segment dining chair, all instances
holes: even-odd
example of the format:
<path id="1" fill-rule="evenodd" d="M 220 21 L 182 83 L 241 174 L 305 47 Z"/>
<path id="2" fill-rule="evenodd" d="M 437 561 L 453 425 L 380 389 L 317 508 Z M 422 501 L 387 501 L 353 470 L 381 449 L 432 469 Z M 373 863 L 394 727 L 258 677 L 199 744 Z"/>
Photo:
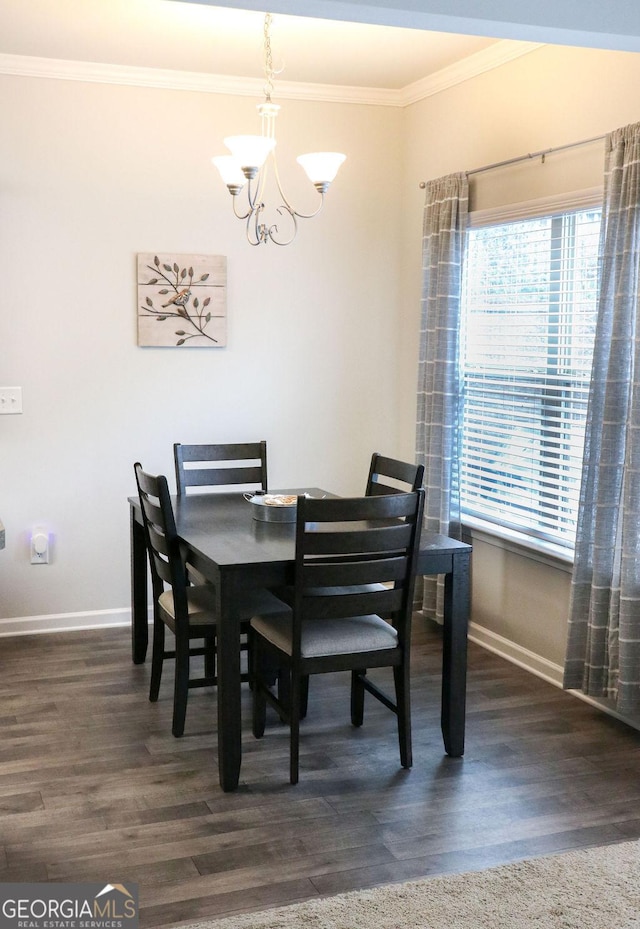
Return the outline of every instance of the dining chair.
<path id="1" fill-rule="evenodd" d="M 290 783 L 299 782 L 299 738 L 303 682 L 309 675 L 351 670 L 351 721 L 356 727 L 363 724 L 365 690 L 397 715 L 401 765 L 407 769 L 412 763 L 409 668 L 412 598 L 424 501 L 424 490 L 406 493 L 354 498 L 297 499 L 295 562 L 292 605 L 288 608 L 272 615 L 255 615 L 251 621 L 251 672 L 253 688 L 253 735 L 259 739 L 264 735 L 268 703 L 290 727 Z M 368 677 L 367 668 L 393 667 L 395 698 L 391 698 Z M 263 669 L 276 666 L 287 674 L 287 686 L 276 693 Z"/>
<path id="2" fill-rule="evenodd" d="M 188 692 L 192 688 L 216 685 L 216 657 L 217 611 L 215 586 L 208 584 L 192 585 L 188 572 L 189 561 L 177 533 L 174 513 L 166 476 L 146 473 L 138 461 L 134 469 L 140 502 L 151 573 L 153 604 L 153 639 L 149 701 L 158 701 L 164 660 L 174 658 L 173 736 L 180 737 L 184 734 Z M 265 590 L 245 592 L 239 606 L 240 614 L 247 619 L 259 608 L 268 612 L 281 610 L 282 602 Z M 204 655 L 204 674 L 200 677 L 190 677 L 190 658 Z M 175 648 L 167 649 L 165 640 L 166 627 L 174 634 Z M 203 640 L 203 645 L 193 645 L 194 640 Z"/>
<path id="3" fill-rule="evenodd" d="M 206 444 L 174 444 L 174 459 L 177 493 L 183 495 L 187 493 L 187 488 L 195 488 L 199 490 L 210 488 L 222 490 L 241 485 L 244 490 L 258 489 L 267 492 L 267 445 L 265 440 L 246 443 Z M 189 577 L 195 584 L 205 584 L 205 579 L 194 568 L 188 568 Z"/>
<path id="4" fill-rule="evenodd" d="M 255 488 L 267 492 L 267 449 L 266 440 L 246 443 L 208 444 L 174 444 L 174 455 L 177 491 L 179 495 L 185 494 L 188 488 L 214 487 L 219 488 L 241 485 L 247 490 Z"/>
<path id="5" fill-rule="evenodd" d="M 424 465 L 405 462 L 383 456 L 378 451 L 372 454 L 365 492 L 366 496 L 415 491 L 422 487 L 424 475 Z"/>
<path id="6" fill-rule="evenodd" d="M 419 490 L 422 486 L 424 474 L 424 466 L 386 457 L 375 451 L 372 455 L 366 484 L 365 495 L 370 496 L 414 491 Z M 306 716 L 307 709 L 309 681 L 307 677 L 302 683 L 301 708 L 301 719 Z"/>
<path id="7" fill-rule="evenodd" d="M 373 452 L 371 459 L 365 492 L 365 496 L 373 496 L 415 491 L 422 487 L 424 474 L 424 465 L 410 463 L 384 456 L 377 452 Z M 301 687 L 301 718 L 305 717 L 307 712 L 309 679 L 304 677 Z"/>

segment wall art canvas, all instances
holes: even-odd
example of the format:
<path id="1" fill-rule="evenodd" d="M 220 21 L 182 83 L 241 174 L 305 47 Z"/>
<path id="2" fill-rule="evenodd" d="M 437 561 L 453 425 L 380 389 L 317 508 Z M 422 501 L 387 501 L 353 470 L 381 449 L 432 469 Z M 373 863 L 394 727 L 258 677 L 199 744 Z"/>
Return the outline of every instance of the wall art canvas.
<path id="1" fill-rule="evenodd" d="M 137 255 L 138 346 L 197 347 L 222 347 L 226 345 L 226 256 L 158 254 L 149 253 Z"/>

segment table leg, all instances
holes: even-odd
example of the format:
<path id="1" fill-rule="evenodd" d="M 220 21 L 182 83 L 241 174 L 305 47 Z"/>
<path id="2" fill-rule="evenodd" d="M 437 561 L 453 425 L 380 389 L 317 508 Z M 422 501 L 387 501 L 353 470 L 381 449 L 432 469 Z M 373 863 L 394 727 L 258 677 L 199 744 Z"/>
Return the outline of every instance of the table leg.
<path id="1" fill-rule="evenodd" d="M 240 651 L 240 623 L 237 611 L 237 580 L 233 574 L 219 574 L 216 583 L 218 606 L 217 667 L 218 751 L 219 776 L 222 789 L 227 792 L 237 789 L 241 763 L 241 674 Z"/>
<path id="2" fill-rule="evenodd" d="M 445 592 L 443 638 L 443 665 L 441 725 L 446 753 L 453 757 L 461 757 L 464 752 L 466 697 L 467 637 L 470 608 L 470 553 L 464 552 L 453 554 L 452 572 L 445 577 Z"/>
<path id="3" fill-rule="evenodd" d="M 131 583 L 131 607 L 132 659 L 134 663 L 139 664 L 145 661 L 148 642 L 147 570 L 147 557 L 143 526 L 136 520 L 134 507 L 130 506 L 130 513 Z"/>

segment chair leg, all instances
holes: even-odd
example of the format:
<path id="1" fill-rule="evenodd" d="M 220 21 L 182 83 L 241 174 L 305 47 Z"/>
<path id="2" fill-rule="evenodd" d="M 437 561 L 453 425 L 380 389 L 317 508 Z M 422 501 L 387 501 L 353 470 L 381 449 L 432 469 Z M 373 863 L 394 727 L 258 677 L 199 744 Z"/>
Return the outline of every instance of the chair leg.
<path id="1" fill-rule="evenodd" d="M 411 708 L 410 703 L 410 684 L 408 662 L 403 666 L 393 668 L 396 696 L 398 731 L 401 765 L 405 768 L 410 768 L 412 764 Z"/>
<path id="2" fill-rule="evenodd" d="M 250 638 L 249 652 L 250 664 L 250 678 L 252 694 L 252 731 L 255 738 L 259 739 L 263 737 L 266 723 L 266 698 L 264 692 L 265 683 L 262 678 L 262 671 L 261 664 L 262 656 L 257 637 L 251 629 L 249 634 Z"/>
<path id="3" fill-rule="evenodd" d="M 362 675 L 366 674 L 366 670 L 353 670 L 351 677 L 351 720 L 353 725 L 358 727 L 363 724 L 365 689 L 362 679 Z"/>
<path id="4" fill-rule="evenodd" d="M 154 617 L 151 672 L 149 700 L 155 703 L 158 699 L 161 680 L 165 647 L 165 625 L 161 619 Z"/>
<path id="5" fill-rule="evenodd" d="M 215 684 L 216 674 L 216 636 L 214 634 L 205 637 L 204 644 L 205 648 L 204 663 L 204 676 L 212 685 Z"/>
<path id="6" fill-rule="evenodd" d="M 308 706 L 309 682 L 309 675 L 304 675 L 301 679 L 300 717 L 301 720 L 306 718 Z"/>
<path id="7" fill-rule="evenodd" d="M 275 659 L 272 655 L 263 654 L 262 661 L 261 674 L 263 680 L 268 687 L 273 687 L 277 682 L 279 673 L 279 669 Z"/>
<path id="8" fill-rule="evenodd" d="M 284 707 L 289 707 L 291 699 L 291 677 L 289 669 L 287 666 L 282 666 L 277 671 L 277 691 L 278 699 Z M 281 715 L 281 721 L 286 722 L 286 719 Z"/>
<path id="9" fill-rule="evenodd" d="M 175 673 L 173 719 L 172 732 L 175 737 L 180 737 L 184 734 L 189 682 L 189 640 L 176 636 Z"/>
<path id="10" fill-rule="evenodd" d="M 293 785 L 297 784 L 299 779 L 299 740 L 300 720 L 301 698 L 302 680 L 299 674 L 291 672 L 289 712 L 290 710 L 290 783 Z"/>

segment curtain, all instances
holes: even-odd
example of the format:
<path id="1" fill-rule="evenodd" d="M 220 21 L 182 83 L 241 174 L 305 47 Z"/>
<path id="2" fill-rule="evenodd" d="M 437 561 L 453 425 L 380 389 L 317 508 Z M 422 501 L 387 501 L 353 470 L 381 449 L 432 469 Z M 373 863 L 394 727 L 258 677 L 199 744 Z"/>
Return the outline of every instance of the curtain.
<path id="1" fill-rule="evenodd" d="M 617 130 L 606 137 L 604 195 L 600 249 L 599 297 L 591 389 L 588 408 L 571 599 L 564 688 L 577 689 L 591 696 L 611 698 L 621 714 L 640 710 L 640 368 L 638 279 L 640 254 L 640 123 Z"/>
<path id="2" fill-rule="evenodd" d="M 423 228 L 423 278 L 417 400 L 416 461 L 425 465 L 425 530 L 461 538 L 459 492 L 459 414 L 461 395 L 459 371 L 460 311 L 463 254 L 468 218 L 468 182 L 465 174 L 458 173 L 427 182 Z M 441 621 L 443 609 L 443 579 L 425 578 L 416 587 L 417 605 L 428 615 Z"/>

